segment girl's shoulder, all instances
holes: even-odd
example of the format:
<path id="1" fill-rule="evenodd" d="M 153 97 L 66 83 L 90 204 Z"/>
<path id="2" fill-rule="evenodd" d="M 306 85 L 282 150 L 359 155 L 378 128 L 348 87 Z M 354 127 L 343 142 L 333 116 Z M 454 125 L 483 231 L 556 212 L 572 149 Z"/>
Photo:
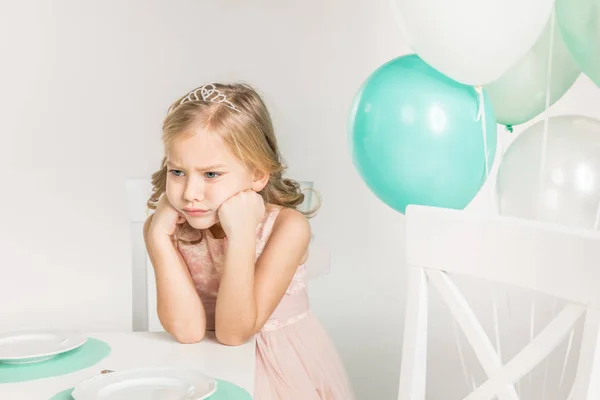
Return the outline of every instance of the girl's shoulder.
<path id="1" fill-rule="evenodd" d="M 271 232 L 271 236 L 278 235 L 284 235 L 290 239 L 297 240 L 306 238 L 310 239 L 311 233 L 311 228 L 307 218 L 299 211 L 292 208 L 279 206 L 273 206 L 277 208 L 269 212 L 273 214 L 273 220 Z"/>
<path id="2" fill-rule="evenodd" d="M 270 248 L 273 252 L 285 257 L 291 254 L 302 254 L 301 259 L 301 265 L 307 261 L 308 248 L 311 238 L 311 228 L 306 216 L 299 211 L 292 208 L 281 206 L 267 206 L 267 223 L 264 225 L 262 235 L 260 236 L 258 249 L 261 254 L 263 249 Z"/>
<path id="3" fill-rule="evenodd" d="M 289 227 L 290 225 L 298 228 L 302 227 L 310 229 L 310 225 L 305 215 L 299 211 L 293 208 L 278 205 L 268 204 L 266 207 L 266 221 L 271 220 L 272 224 L 273 230 L 277 229 L 283 226 Z"/>

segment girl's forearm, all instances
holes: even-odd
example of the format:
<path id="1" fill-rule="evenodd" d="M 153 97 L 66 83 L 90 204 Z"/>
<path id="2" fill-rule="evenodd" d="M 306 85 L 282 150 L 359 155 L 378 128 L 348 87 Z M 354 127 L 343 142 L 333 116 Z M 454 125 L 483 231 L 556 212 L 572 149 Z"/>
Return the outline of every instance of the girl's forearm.
<path id="1" fill-rule="evenodd" d="M 245 343 L 254 332 L 257 318 L 254 288 L 256 234 L 253 232 L 239 236 L 228 237 L 228 246 L 225 258 L 225 264 L 216 303 L 216 336 L 220 342 L 230 345 L 239 345 Z"/>
<path id="2" fill-rule="evenodd" d="M 194 343 L 204 339 L 206 327 L 206 315 L 201 299 L 196 291 L 188 269 L 183 259 L 177 250 L 170 237 L 163 235 L 155 235 L 149 232 L 145 238 L 149 256 L 154 268 L 157 292 L 157 308 L 159 320 L 165 329 L 179 341 L 183 343 Z"/>

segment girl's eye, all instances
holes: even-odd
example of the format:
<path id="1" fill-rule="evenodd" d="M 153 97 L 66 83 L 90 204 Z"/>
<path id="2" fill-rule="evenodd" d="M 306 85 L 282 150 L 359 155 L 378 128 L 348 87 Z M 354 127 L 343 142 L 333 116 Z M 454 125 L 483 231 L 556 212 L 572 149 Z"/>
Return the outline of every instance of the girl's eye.
<path id="1" fill-rule="evenodd" d="M 205 175 L 206 178 L 210 179 L 214 179 L 220 176 L 222 174 L 215 172 L 206 172 Z"/>
<path id="2" fill-rule="evenodd" d="M 177 177 L 179 177 L 183 175 L 183 171 L 179 170 L 170 170 L 169 172 L 173 175 Z"/>

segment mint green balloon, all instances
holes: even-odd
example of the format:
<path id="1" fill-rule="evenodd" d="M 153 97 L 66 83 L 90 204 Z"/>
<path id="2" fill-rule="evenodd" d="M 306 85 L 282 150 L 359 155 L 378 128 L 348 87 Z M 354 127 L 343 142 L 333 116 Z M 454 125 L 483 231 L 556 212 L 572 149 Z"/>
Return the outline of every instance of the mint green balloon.
<path id="1" fill-rule="evenodd" d="M 407 205 L 414 204 L 463 209 L 476 195 L 486 179 L 486 161 L 482 122 L 478 119 L 479 95 L 474 88 L 457 82 L 442 74 L 413 54 L 396 58 L 383 65 L 371 74 L 356 95 L 349 120 L 350 148 L 354 164 L 360 175 L 372 192 L 385 203 L 403 214 Z M 484 92 L 488 169 L 491 169 L 496 149 L 496 120 L 488 98 Z"/>
<path id="2" fill-rule="evenodd" d="M 560 32 L 567 47 L 583 72 L 600 87 L 600 0 L 556 0 L 556 15 Z"/>
<path id="3" fill-rule="evenodd" d="M 546 90 L 550 83 L 549 106 L 557 101 L 569 90 L 579 76 L 581 71 L 563 41 L 558 28 L 552 32 L 551 20 L 549 20 L 542 34 L 536 43 L 520 60 L 504 73 L 500 79 L 484 86 L 491 100 L 498 123 L 505 125 L 516 125 L 524 123 L 532 119 L 545 110 L 546 106 Z M 548 81 L 548 64 L 550 60 L 550 52 L 552 53 L 550 81 Z M 553 48 L 551 52 L 549 47 L 552 38 Z"/>

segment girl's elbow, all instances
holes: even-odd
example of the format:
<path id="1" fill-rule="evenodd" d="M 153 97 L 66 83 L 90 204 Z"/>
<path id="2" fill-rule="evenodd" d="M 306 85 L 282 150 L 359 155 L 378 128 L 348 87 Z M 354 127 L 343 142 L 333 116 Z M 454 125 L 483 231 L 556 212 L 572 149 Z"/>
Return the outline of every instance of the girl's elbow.
<path id="1" fill-rule="evenodd" d="M 191 328 L 188 326 L 165 326 L 163 325 L 166 331 L 176 340 L 180 343 L 185 344 L 192 344 L 197 343 L 203 340 L 206 332 L 205 327 L 197 327 Z"/>
<path id="2" fill-rule="evenodd" d="M 201 342 L 205 336 L 205 332 L 190 332 L 192 333 L 184 332 L 171 332 L 171 334 L 179 343 L 184 344 L 193 344 Z"/>
<path id="3" fill-rule="evenodd" d="M 245 335 L 237 334 L 225 333 L 220 330 L 216 330 L 215 335 L 218 341 L 222 344 L 229 346 L 240 346 L 248 342 L 252 337 L 252 335 Z"/>
<path id="4" fill-rule="evenodd" d="M 160 311 L 159 314 L 159 319 L 163 327 L 174 339 L 183 344 L 192 344 L 200 342 L 204 339 L 206 331 L 206 324 L 202 321 L 197 321 L 193 322 L 189 321 L 175 321 L 162 318 Z"/>

